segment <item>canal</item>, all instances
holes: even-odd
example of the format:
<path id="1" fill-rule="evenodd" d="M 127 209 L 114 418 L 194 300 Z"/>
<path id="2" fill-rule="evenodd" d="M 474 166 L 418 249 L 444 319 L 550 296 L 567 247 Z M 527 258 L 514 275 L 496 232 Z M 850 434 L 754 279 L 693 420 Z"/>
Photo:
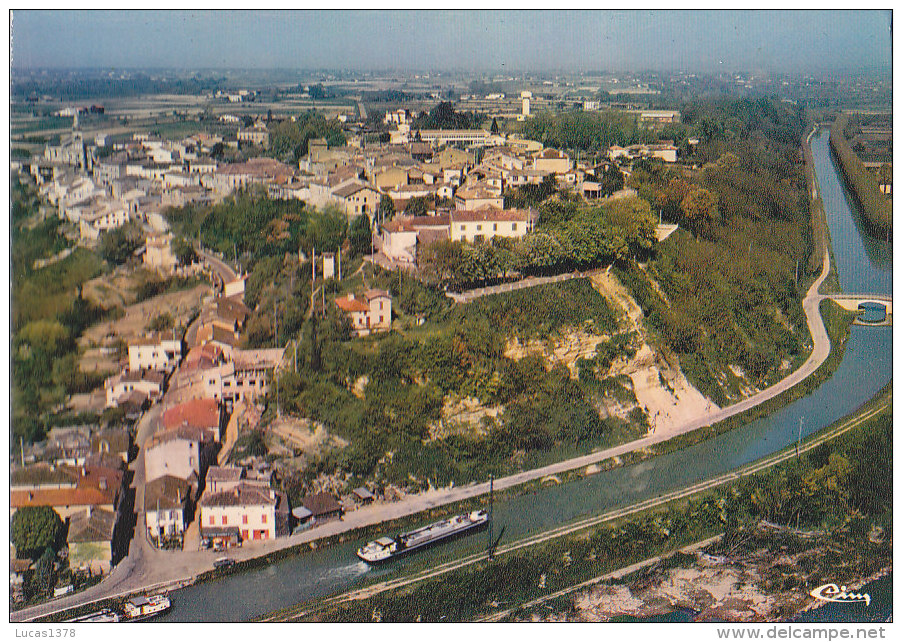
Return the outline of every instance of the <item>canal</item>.
<path id="1" fill-rule="evenodd" d="M 495 504 L 495 534 L 504 526 L 504 541 L 515 540 L 586 516 L 622 507 L 720 474 L 778 451 L 796 440 L 801 419 L 803 437 L 816 432 L 853 411 L 876 394 L 892 377 L 892 327 L 853 326 L 843 360 L 832 377 L 823 383 L 816 391 L 767 417 L 694 446 L 634 465 L 603 472 L 571 483 L 541 489 Z M 246 621 L 300 602 L 324 597 L 380 577 L 394 575 L 408 566 L 431 566 L 485 547 L 485 538 L 474 535 L 373 569 L 356 559 L 354 552 L 364 541 L 352 541 L 287 559 L 259 569 L 179 590 L 171 594 L 173 608 L 160 621 Z M 845 292 L 892 293 L 892 244 L 865 237 L 857 204 L 845 188 L 830 154 L 826 131 L 812 140 L 816 171 L 826 211 L 841 285 Z"/>

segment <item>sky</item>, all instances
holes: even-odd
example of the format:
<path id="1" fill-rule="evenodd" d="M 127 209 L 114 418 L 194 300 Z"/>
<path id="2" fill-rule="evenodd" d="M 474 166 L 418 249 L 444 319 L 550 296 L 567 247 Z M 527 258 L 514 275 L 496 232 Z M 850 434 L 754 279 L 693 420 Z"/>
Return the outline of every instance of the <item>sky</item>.
<path id="1" fill-rule="evenodd" d="M 891 13 L 887 11 L 739 11 L 735 12 L 642 10 L 638 11 L 361 11 L 13 11 L 11 19 L 11 65 L 15 69 L 92 67 L 235 68 L 453 70 L 487 72 L 612 70 L 654 70 L 790 72 L 891 68 Z"/>

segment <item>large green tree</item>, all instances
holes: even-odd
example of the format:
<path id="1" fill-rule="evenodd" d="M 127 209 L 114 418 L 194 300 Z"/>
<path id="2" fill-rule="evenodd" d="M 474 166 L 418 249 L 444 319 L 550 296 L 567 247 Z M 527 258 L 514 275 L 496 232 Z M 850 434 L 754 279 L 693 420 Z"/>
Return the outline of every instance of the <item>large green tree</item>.
<path id="1" fill-rule="evenodd" d="M 63 528 L 63 523 L 59 515 L 50 506 L 26 506 L 16 511 L 12 518 L 10 526 L 10 537 L 16 548 L 17 555 L 21 557 L 25 556 L 35 559 L 44 552 L 46 548 L 58 549 Z"/>

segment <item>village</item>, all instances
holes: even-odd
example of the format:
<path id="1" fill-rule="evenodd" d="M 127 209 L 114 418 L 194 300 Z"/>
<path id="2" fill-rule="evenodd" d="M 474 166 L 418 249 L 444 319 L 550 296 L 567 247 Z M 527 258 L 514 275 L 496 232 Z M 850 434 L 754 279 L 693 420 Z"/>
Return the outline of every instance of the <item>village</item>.
<path id="1" fill-rule="evenodd" d="M 83 426 L 53 428 L 44 442 L 19 449 L 12 466 L 11 515 L 25 507 L 50 506 L 68 525 L 65 552 L 72 577 L 100 579 L 126 555 L 132 535 L 159 549 L 222 550 L 277 538 L 385 497 L 364 486 L 343 497 L 326 492 L 309 495 L 296 507 L 272 480 L 279 475 L 278 460 L 251 455 L 236 457 L 235 443 L 258 427 L 277 372 L 290 366 L 287 346 L 243 350 L 240 339 L 251 310 L 243 303 L 246 277 L 200 247 L 196 253 L 178 250 L 166 218 L 166 208 L 218 203 L 235 191 L 259 186 L 273 199 L 299 199 L 311 207 L 336 206 L 351 220 L 366 215 L 373 229 L 372 252 L 366 259 L 387 269 L 417 270 L 417 252 L 440 239 L 484 244 L 496 237 L 519 238 L 533 230 L 539 215 L 535 209 L 506 207 L 504 195 L 510 188 L 551 182 L 589 200 L 613 196 L 601 183 L 605 170 L 628 177 L 632 161 L 648 157 L 674 164 L 678 154 L 673 142 L 610 148 L 603 163 L 580 161 L 533 140 L 482 130 L 410 130 L 414 115 L 405 109 L 386 112 L 387 142 L 373 143 L 339 116 L 348 136 L 346 145 L 329 146 L 325 139 L 310 139 L 307 152 L 295 168 L 261 154 L 242 162 L 220 163 L 210 155 L 225 148 L 265 151 L 269 145 L 268 122 L 221 115 L 220 122 L 235 127 L 232 135 L 197 134 L 177 139 L 162 139 L 143 133 L 115 136 L 83 134 L 78 116 L 104 110 L 94 105 L 60 111 L 73 119 L 71 132 L 30 160 L 14 161 L 12 168 L 31 178 L 53 213 L 77 230 L 77 244 L 95 248 L 103 235 L 130 223 L 144 231 L 144 242 L 130 261 L 165 278 L 191 277 L 210 286 L 197 289 L 199 314 L 188 320 L 183 337 L 176 329 L 151 332 L 132 327 L 123 335 L 110 330 L 101 345 L 125 344 L 119 372 L 106 380 L 102 389 L 81 397 L 82 410 L 118 409 L 122 418 L 117 427 Z M 385 290 L 371 289 L 334 297 L 333 304 L 347 315 L 356 336 L 391 330 L 393 297 Z M 341 277 L 341 250 L 312 256 L 314 276 L 318 268 L 323 279 Z M 651 130 L 679 120 L 679 112 L 637 112 L 639 124 Z M 22 579 L 33 563 L 11 554 L 11 585 L 21 595 Z M 521 94 L 521 120 L 530 115 L 531 92 Z M 380 207 L 388 198 L 396 215 L 387 221 Z M 136 430 L 143 419 L 154 418 L 149 432 Z M 620 179 L 614 197 L 629 195 Z M 231 103 L 249 99 L 246 93 L 227 97 Z M 72 582 L 56 589 L 59 594 L 72 589 Z"/>

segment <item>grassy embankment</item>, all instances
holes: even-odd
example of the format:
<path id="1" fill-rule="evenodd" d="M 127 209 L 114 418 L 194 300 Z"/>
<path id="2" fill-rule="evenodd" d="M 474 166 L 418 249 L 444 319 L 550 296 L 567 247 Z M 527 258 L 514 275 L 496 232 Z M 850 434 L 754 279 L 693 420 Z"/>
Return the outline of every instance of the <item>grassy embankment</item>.
<path id="1" fill-rule="evenodd" d="M 893 226 L 892 221 L 892 201 L 880 192 L 877 182 L 855 153 L 845 136 L 844 131 L 850 120 L 850 113 L 842 113 L 834 122 L 830 132 L 830 144 L 847 183 L 861 206 L 864 220 L 872 234 L 884 238 L 891 238 Z"/>

